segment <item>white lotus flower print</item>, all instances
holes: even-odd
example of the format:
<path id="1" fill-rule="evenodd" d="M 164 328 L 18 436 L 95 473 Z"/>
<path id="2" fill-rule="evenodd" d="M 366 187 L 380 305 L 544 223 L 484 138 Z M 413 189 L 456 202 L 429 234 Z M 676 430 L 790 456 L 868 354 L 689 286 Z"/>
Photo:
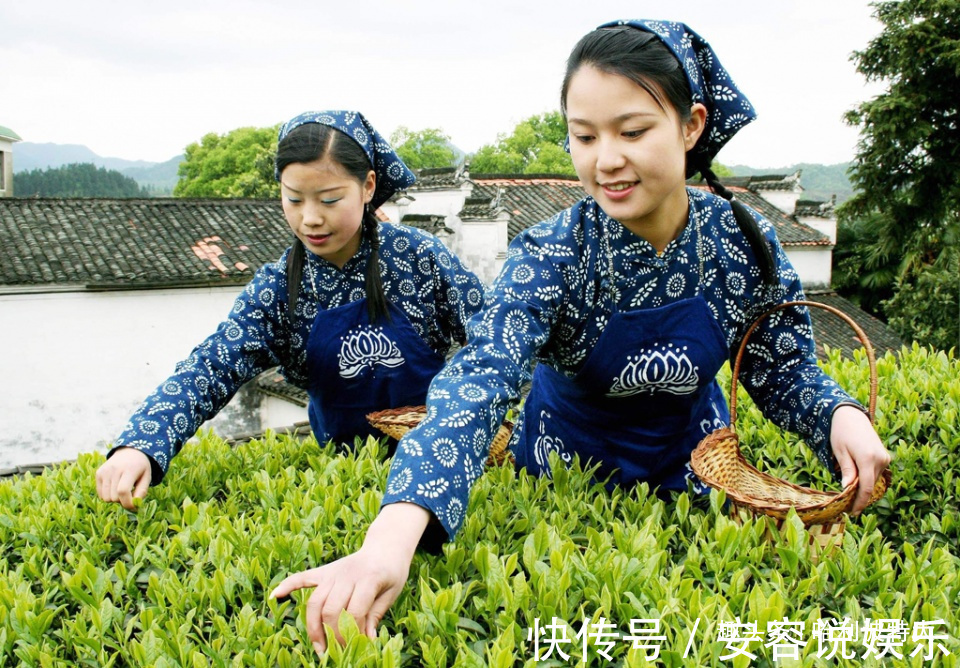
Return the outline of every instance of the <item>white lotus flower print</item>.
<path id="1" fill-rule="evenodd" d="M 660 350 L 645 350 L 635 356 L 628 356 L 626 366 L 614 380 L 613 384 L 608 392 L 608 396 L 623 397 L 644 393 L 651 394 L 658 392 L 665 392 L 676 395 L 689 394 L 697 389 L 699 381 L 698 367 L 694 365 L 683 349 L 667 345 Z"/>
<path id="2" fill-rule="evenodd" d="M 378 364 L 390 368 L 398 367 L 405 362 L 396 344 L 383 332 L 381 327 L 360 326 L 351 330 L 343 339 L 338 357 L 341 378 L 354 378 L 360 374 L 366 369 L 371 369 Z"/>

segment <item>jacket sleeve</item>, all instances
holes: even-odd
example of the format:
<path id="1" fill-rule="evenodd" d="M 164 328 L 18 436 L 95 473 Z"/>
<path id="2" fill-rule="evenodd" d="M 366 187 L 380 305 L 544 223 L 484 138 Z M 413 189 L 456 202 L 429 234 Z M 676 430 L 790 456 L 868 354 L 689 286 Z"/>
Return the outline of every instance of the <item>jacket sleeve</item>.
<path id="1" fill-rule="evenodd" d="M 208 338 L 195 348 L 188 357 L 177 364 L 174 373 L 143 401 L 128 422 L 107 457 L 121 447 L 134 447 L 150 456 L 153 466 L 153 484 L 158 483 L 167 471 L 171 460 L 205 420 L 212 418 L 224 407 L 243 384 L 263 371 L 280 363 L 277 352 L 283 346 L 289 329 L 284 323 L 286 311 L 280 304 L 279 289 L 285 289 L 285 281 L 279 281 L 277 265 L 269 264 L 260 269 L 236 300 L 229 315 Z"/>
<path id="2" fill-rule="evenodd" d="M 833 470 L 833 461 L 829 438 L 833 412 L 839 405 L 848 404 L 863 408 L 818 366 L 809 309 L 804 306 L 794 306 L 776 312 L 766 317 L 751 335 L 742 361 L 739 379 L 765 416 L 782 428 L 801 435 L 824 465 Z M 730 354 L 733 359 L 748 328 L 758 317 L 777 304 L 805 299 L 799 279 L 771 228 L 767 233 L 778 269 L 779 285 L 761 290 L 762 294 L 738 333 Z"/>
<path id="3" fill-rule="evenodd" d="M 483 471 L 490 444 L 510 404 L 517 399 L 522 382 L 530 377 L 531 360 L 548 339 L 561 307 L 565 292 L 563 275 L 533 237 L 526 233 L 517 237 L 512 244 L 505 264 L 487 295 L 484 308 L 469 321 L 469 341 L 434 379 L 428 392 L 426 419 L 400 441 L 391 468 L 383 503 L 410 502 L 424 507 L 434 515 L 450 539 L 462 525 L 471 486 Z"/>
<path id="4" fill-rule="evenodd" d="M 465 267 L 460 259 L 452 253 L 437 239 L 431 237 L 431 255 L 433 259 L 433 270 L 435 282 L 438 287 L 436 301 L 438 323 L 445 337 L 462 345 L 467 341 L 467 322 L 482 309 L 484 298 L 484 285 L 474 273 Z"/>

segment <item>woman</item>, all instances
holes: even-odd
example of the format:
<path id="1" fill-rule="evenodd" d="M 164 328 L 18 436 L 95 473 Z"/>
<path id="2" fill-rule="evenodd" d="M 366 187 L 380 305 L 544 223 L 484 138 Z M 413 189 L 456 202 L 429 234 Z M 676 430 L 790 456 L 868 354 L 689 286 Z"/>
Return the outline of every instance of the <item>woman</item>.
<path id="1" fill-rule="evenodd" d="M 662 490 L 684 490 L 699 483 L 689 468 L 690 452 L 703 437 L 730 419 L 716 376 L 754 319 L 773 305 L 803 297 L 800 284 L 768 221 L 731 198 L 710 170 L 711 160 L 731 136 L 754 118 L 754 111 L 706 42 L 681 23 L 632 21 L 605 25 L 584 37 L 570 55 L 561 93 L 573 163 L 588 198 L 517 236 L 481 313 L 470 322 L 471 341 L 436 377 L 429 391 L 426 419 L 400 441 L 380 512 L 359 552 L 337 562 L 287 578 L 274 593 L 281 596 L 298 587 L 318 585 L 308 604 L 307 627 L 313 640 L 323 643 L 320 621 L 336 626 L 336 613 L 346 607 L 370 632 L 403 585 L 413 548 L 431 520 L 451 538 L 461 526 L 471 484 L 481 473 L 489 442 L 536 358 L 539 363 L 510 446 L 520 467 L 548 476 L 551 451 L 567 462 L 575 454 L 599 464 L 598 477 L 623 486 L 643 481 Z M 802 434 L 824 463 L 839 462 L 845 483 L 860 474 L 856 511 L 862 510 L 877 477 L 890 461 L 862 408 L 817 367 L 808 311 L 794 308 L 768 318 L 751 339 L 740 377 L 758 405 L 781 426 Z M 699 171 L 719 195 L 685 187 L 686 178 Z M 431 481 L 416 476 L 425 466 L 436 472 Z"/>
<path id="2" fill-rule="evenodd" d="M 424 401 L 429 381 L 441 367 L 452 341 L 464 341 L 466 320 L 481 308 L 483 285 L 438 239 L 420 230 L 401 225 L 379 222 L 373 212 L 395 192 L 411 186 L 416 178 L 362 115 L 351 111 L 304 112 L 280 127 L 275 174 L 280 186 L 284 214 L 297 240 L 277 262 L 263 266 L 238 298 L 230 315 L 136 411 L 96 475 L 98 496 L 133 510 L 133 498 L 144 497 L 150 485 L 160 482 L 175 454 L 203 421 L 214 416 L 246 381 L 278 364 L 287 380 L 308 391 L 310 425 L 319 441 L 352 442 L 372 432 L 364 416 L 371 411 Z"/>

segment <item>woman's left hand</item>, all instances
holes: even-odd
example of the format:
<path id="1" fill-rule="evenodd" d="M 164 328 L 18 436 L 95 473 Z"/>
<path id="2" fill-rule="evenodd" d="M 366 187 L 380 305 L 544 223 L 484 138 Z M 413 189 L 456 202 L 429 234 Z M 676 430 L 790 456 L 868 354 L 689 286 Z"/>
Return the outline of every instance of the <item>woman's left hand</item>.
<path id="1" fill-rule="evenodd" d="M 845 487 L 859 474 L 859 485 L 852 512 L 855 516 L 866 508 L 877 478 L 889 467 L 891 455 L 885 448 L 866 414 L 857 407 L 846 405 L 837 408 L 833 415 L 830 436 L 831 447 L 841 470 L 842 484 Z"/>

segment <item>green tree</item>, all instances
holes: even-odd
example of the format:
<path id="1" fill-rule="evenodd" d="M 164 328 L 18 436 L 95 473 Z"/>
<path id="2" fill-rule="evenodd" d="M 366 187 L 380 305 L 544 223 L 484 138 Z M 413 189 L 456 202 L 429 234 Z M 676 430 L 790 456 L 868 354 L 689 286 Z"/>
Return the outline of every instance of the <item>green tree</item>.
<path id="1" fill-rule="evenodd" d="M 720 179 L 722 179 L 735 176 L 733 169 L 716 161 L 713 161 L 711 166 L 712 170 L 716 176 Z"/>
<path id="2" fill-rule="evenodd" d="M 943 252 L 944 256 L 940 261 L 924 267 L 922 271 L 915 271 L 898 281 L 894 297 L 882 304 L 889 318 L 889 324 L 897 331 L 910 333 L 913 338 L 945 350 L 960 346 L 958 339 L 958 322 L 960 315 L 958 304 L 958 277 L 960 273 L 960 256 L 955 245 Z"/>
<path id="3" fill-rule="evenodd" d="M 15 186 L 15 194 L 19 197 L 100 197 L 123 198 L 148 197 L 149 193 L 134 180 L 114 170 L 110 170 L 87 163 L 73 163 L 54 168 L 29 170 L 16 175 Z"/>
<path id="4" fill-rule="evenodd" d="M 413 169 L 450 167 L 456 165 L 456 154 L 451 148 L 450 137 L 438 128 L 432 128 L 416 131 L 401 126 L 391 135 L 390 142 L 394 149 L 407 166 Z"/>
<path id="5" fill-rule="evenodd" d="M 179 179 L 173 191 L 174 196 L 182 197 L 245 198 L 274 198 L 280 195 L 273 173 L 276 150 L 278 126 L 262 128 L 243 127 L 221 135 L 212 132 L 204 136 L 200 143 L 192 143 L 186 147 L 184 160 L 179 165 Z"/>
<path id="6" fill-rule="evenodd" d="M 862 309 L 878 317 L 886 319 L 883 302 L 893 297 L 898 277 L 896 254 L 897 249 L 885 246 L 878 235 L 881 228 L 880 213 L 872 212 L 861 217 L 842 220 L 838 225 L 837 240 L 833 253 L 833 267 L 832 282 L 835 289 L 856 303 Z"/>
<path id="7" fill-rule="evenodd" d="M 470 159 L 470 170 L 475 173 L 539 173 L 560 174 L 576 176 L 569 154 L 562 148 L 568 132 L 566 123 L 560 110 L 529 117 L 518 124 L 510 135 L 500 134 L 495 143 L 482 146 Z"/>
<path id="8" fill-rule="evenodd" d="M 955 0 L 887 0 L 873 3 L 875 17 L 883 24 L 883 31 L 863 50 L 852 54 L 858 70 L 869 81 L 886 82 L 886 91 L 848 112 L 847 121 L 862 128 L 857 154 L 851 170 L 851 180 L 857 192 L 839 211 L 841 225 L 861 220 L 870 227 L 868 256 L 873 256 L 873 269 L 895 273 L 894 297 L 883 305 L 886 314 L 903 337 L 927 343 L 931 332 L 949 332 L 944 338 L 953 346 L 960 340 L 960 274 L 955 267 L 960 227 L 960 100 L 960 3 Z M 922 316 L 909 310 L 917 306 L 916 300 L 899 294 L 904 290 L 926 289 L 952 292 L 941 286 L 940 275 L 953 282 L 953 308 L 936 308 Z"/>

